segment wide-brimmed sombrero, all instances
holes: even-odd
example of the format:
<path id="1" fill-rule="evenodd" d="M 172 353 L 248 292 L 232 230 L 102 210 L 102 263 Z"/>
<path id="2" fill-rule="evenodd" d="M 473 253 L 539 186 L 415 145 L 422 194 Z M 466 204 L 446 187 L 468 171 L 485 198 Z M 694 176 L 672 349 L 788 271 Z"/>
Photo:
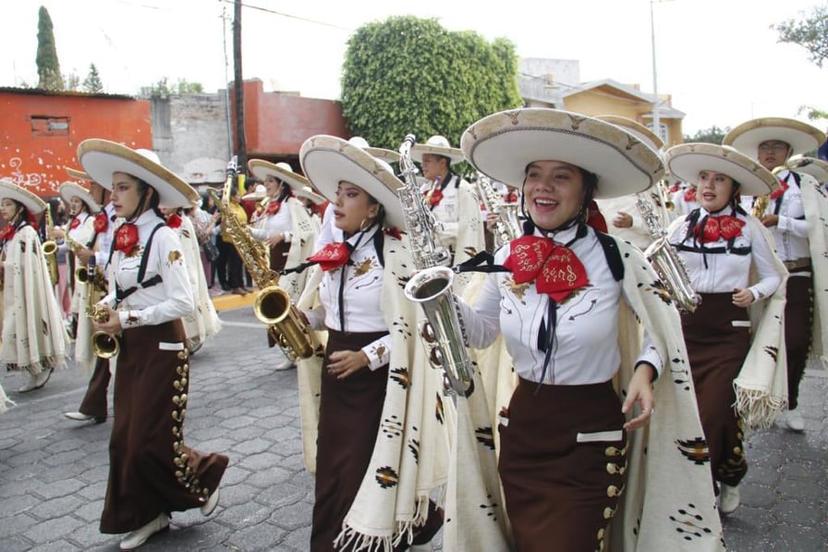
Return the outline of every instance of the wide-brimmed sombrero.
<path id="1" fill-rule="evenodd" d="M 595 198 L 613 198 L 644 191 L 664 175 L 664 167 L 658 154 L 650 147 L 630 133 L 610 123 L 575 113 L 547 108 L 525 108 L 494 113 L 472 124 L 461 137 L 461 147 L 466 159 L 478 170 L 493 179 L 519 188 L 524 180 L 526 167 L 534 161 L 549 160 L 565 162 L 596 174 L 598 178 Z"/>
<path id="2" fill-rule="evenodd" d="M 808 174 L 814 177 L 820 183 L 828 182 L 828 162 L 817 158 L 798 155 L 788 159 L 785 165 L 787 168 L 796 172 Z"/>
<path id="3" fill-rule="evenodd" d="M 256 159 L 248 161 L 248 167 L 251 173 L 263 182 L 267 176 L 272 176 L 279 180 L 288 184 L 294 192 L 302 189 L 310 184 L 307 178 L 294 172 L 289 164 L 285 162 L 273 163 L 264 160 Z"/>
<path id="4" fill-rule="evenodd" d="M 665 145 L 662 139 L 647 127 L 631 119 L 622 116 L 612 115 L 601 115 L 594 118 L 605 121 L 620 127 L 624 130 L 631 133 L 637 138 L 649 146 L 658 153 Z"/>
<path id="5" fill-rule="evenodd" d="M 303 142 L 299 155 L 302 169 L 319 193 L 333 203 L 336 199 L 336 192 L 340 182 L 348 182 L 362 189 L 383 205 L 386 213 L 386 221 L 389 226 L 403 227 L 405 221 L 402 208 L 397 192 L 403 185 L 386 163 L 370 155 L 362 148 L 337 137 L 325 135 L 316 135 Z"/>
<path id="6" fill-rule="evenodd" d="M 741 124 L 729 131 L 722 141 L 723 145 L 728 145 L 753 158 L 758 157 L 758 146 L 763 142 L 771 140 L 778 140 L 789 144 L 792 150 L 791 155 L 806 153 L 816 149 L 825 142 L 826 138 L 824 133 L 811 125 L 794 119 L 774 117 L 765 117 L 751 120 Z"/>
<path id="7" fill-rule="evenodd" d="M 135 150 L 118 143 L 101 139 L 86 139 L 78 145 L 77 157 L 83 168 L 90 178 L 108 190 L 112 190 L 112 175 L 117 172 L 128 174 L 145 182 L 155 189 L 159 195 L 159 206 L 166 208 L 189 208 L 193 201 L 198 198 L 198 193 L 182 179 L 161 164 L 157 154 L 149 150 Z"/>
<path id="8" fill-rule="evenodd" d="M 247 201 L 260 201 L 264 199 L 267 195 L 266 188 L 263 184 L 257 184 L 252 192 L 244 195 L 241 199 Z"/>
<path id="9" fill-rule="evenodd" d="M 317 205 L 321 205 L 326 201 L 325 197 L 314 192 L 310 186 L 308 186 L 303 189 L 296 191 L 296 196 L 309 199 L 312 202 Z"/>
<path id="10" fill-rule="evenodd" d="M 101 210 L 100 204 L 94 199 L 89 191 L 78 183 L 70 181 L 62 183 L 59 189 L 59 194 L 64 201 L 68 202 L 75 197 L 79 198 L 87 207 L 91 213 L 95 214 Z"/>
<path id="11" fill-rule="evenodd" d="M 9 198 L 17 201 L 23 205 L 31 214 L 38 215 L 46 209 L 47 204 L 39 197 L 33 193 L 19 186 L 13 182 L 7 179 L 0 179 L 0 199 L 5 198 Z"/>
<path id="12" fill-rule="evenodd" d="M 85 172 L 68 166 L 64 166 L 64 169 L 69 177 L 74 180 L 86 181 L 87 180 L 91 181 L 91 178 Z"/>
<path id="13" fill-rule="evenodd" d="M 769 194 L 779 185 L 775 176 L 761 165 L 746 155 L 728 146 L 722 146 L 705 143 L 690 143 L 673 146 L 665 152 L 665 160 L 669 173 L 684 181 L 697 184 L 700 171 L 713 171 L 727 175 L 741 185 L 739 191 L 741 195 L 755 196 Z"/>
<path id="14" fill-rule="evenodd" d="M 389 149 L 374 147 L 365 147 L 365 151 L 371 155 L 389 164 L 399 162 L 401 155 L 397 152 Z"/>
<path id="15" fill-rule="evenodd" d="M 423 144 L 415 144 L 411 150 L 411 156 L 414 161 L 422 163 L 423 155 L 426 154 L 439 155 L 450 159 L 450 164 L 453 165 L 464 161 L 463 151 L 458 148 L 451 147 L 448 139 L 443 136 L 436 135 L 431 137 Z"/>

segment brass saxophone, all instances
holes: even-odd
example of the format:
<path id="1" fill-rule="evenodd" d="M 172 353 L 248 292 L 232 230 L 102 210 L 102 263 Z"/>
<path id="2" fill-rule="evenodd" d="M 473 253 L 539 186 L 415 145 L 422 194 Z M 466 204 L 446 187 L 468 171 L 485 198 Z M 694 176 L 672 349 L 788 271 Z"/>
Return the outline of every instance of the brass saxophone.
<path id="1" fill-rule="evenodd" d="M 636 205 L 654 240 L 652 244 L 645 250 L 644 255 L 656 272 L 680 310 L 690 313 L 694 312 L 701 301 L 701 297 L 691 288 L 690 279 L 683 261 L 673 246 L 669 243 L 664 229 L 652 203 L 641 194 L 637 195 Z"/>
<path id="2" fill-rule="evenodd" d="M 59 276 L 57 258 L 57 245 L 55 241 L 51 239 L 48 239 L 42 243 L 42 251 L 48 267 L 51 282 L 53 286 L 58 284 Z M 54 225 L 49 206 L 47 205 L 45 212 L 46 222 L 46 235 L 48 236 Z"/>
<path id="3" fill-rule="evenodd" d="M 770 200 L 770 194 L 759 196 L 757 196 L 754 201 L 752 206 L 751 215 L 756 218 L 761 220 L 764 215 Z M 781 165 L 776 167 L 770 172 L 777 178 L 779 173 L 785 170 L 789 170 L 788 165 Z"/>
<path id="4" fill-rule="evenodd" d="M 500 194 L 494 189 L 491 179 L 478 171 L 476 183 L 480 191 L 480 196 L 486 210 L 490 213 L 497 215 L 497 219 L 495 222 L 494 243 L 496 249 L 512 241 L 520 236 L 521 232 L 520 225 L 517 214 L 517 205 L 512 205 L 506 204 Z"/>
<path id="5" fill-rule="evenodd" d="M 100 323 L 108 321 L 108 312 L 104 306 L 97 304 L 106 290 L 102 274 L 99 279 L 96 275 L 101 273 L 97 272 L 95 256 L 93 254 L 89 259 L 88 264 L 80 270 L 84 270 L 87 275 L 81 283 L 87 287 L 87 297 L 86 314 L 95 322 Z M 118 337 L 102 331 L 95 331 L 91 338 L 93 351 L 96 357 L 107 359 L 114 357 L 119 353 L 120 345 Z M 92 277 L 87 277 L 91 273 Z"/>
<path id="6" fill-rule="evenodd" d="M 246 225 L 239 221 L 229 208 L 230 192 L 235 174 L 233 170 L 228 170 L 228 175 L 224 186 L 223 197 L 219 198 L 214 190 L 208 190 L 220 212 L 224 230 L 231 240 L 256 285 L 260 290 L 257 294 L 254 304 L 254 313 L 259 320 L 268 326 L 268 331 L 291 360 L 311 357 L 315 349 L 315 344 L 308 327 L 298 310 L 292 305 L 289 294 L 278 286 L 279 274 L 270 269 L 268 257 L 269 252 L 262 243 L 254 239 Z"/>
<path id="7" fill-rule="evenodd" d="M 435 231 L 437 225 L 430 210 L 426 206 L 416 179 L 417 169 L 411 158 L 411 148 L 415 142 L 414 135 L 408 134 L 399 149 L 401 173 L 404 185 L 398 192 L 405 216 L 405 222 L 416 272 L 407 283 L 404 292 L 407 299 L 420 305 L 425 314 L 427 322 L 421 327 L 421 334 L 429 351 L 429 358 L 432 365 L 443 370 L 446 381 L 446 389 L 466 397 L 473 385 L 473 366 L 466 348 L 467 340 L 452 288 L 454 271 L 446 266 L 450 258 L 448 250 L 437 242 Z"/>

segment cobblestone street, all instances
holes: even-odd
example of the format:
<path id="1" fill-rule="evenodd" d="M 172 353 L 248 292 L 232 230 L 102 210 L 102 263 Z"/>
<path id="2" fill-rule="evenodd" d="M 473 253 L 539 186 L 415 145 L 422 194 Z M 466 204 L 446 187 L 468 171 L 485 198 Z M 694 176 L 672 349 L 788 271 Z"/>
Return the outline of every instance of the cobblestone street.
<path id="1" fill-rule="evenodd" d="M 142 551 L 200 550 L 307 550 L 313 497 L 313 479 L 303 470 L 295 371 L 273 372 L 274 351 L 267 349 L 264 334 L 248 309 L 222 313 L 226 329 L 192 358 L 192 379 L 185 427 L 187 443 L 201 450 L 222 452 L 230 456 L 230 466 L 221 485 L 221 502 L 215 514 L 206 519 L 197 511 L 174 514 L 170 532 L 152 539 Z M 85 377 L 72 367 L 55 375 L 44 390 L 22 396 L 12 391 L 24 382 L 20 375 L 3 374 L 3 385 L 19 405 L 0 417 L 0 551 L 25 551 L 117 550 L 118 536 L 99 534 L 98 525 L 106 486 L 110 422 L 98 425 L 78 424 L 62 418 L 62 411 L 77 409 L 85 389 Z M 742 489 L 742 507 L 724 523 L 729 549 L 740 551 L 826 551 L 828 506 L 828 380 L 823 373 L 809 373 L 803 384 L 802 399 L 807 433 L 797 436 L 778 427 L 751 435 L 748 447 L 750 470 Z"/>

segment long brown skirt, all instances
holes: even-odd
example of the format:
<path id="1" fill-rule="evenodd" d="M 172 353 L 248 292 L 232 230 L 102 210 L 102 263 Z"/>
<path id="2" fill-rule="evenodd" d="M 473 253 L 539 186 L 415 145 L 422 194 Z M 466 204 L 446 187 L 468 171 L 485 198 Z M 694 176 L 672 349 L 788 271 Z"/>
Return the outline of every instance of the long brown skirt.
<path id="1" fill-rule="evenodd" d="M 110 470 L 105 503 L 100 525 L 102 533 L 124 533 L 138 529 L 162 513 L 185 510 L 201 506 L 218 486 L 228 463 L 228 457 L 218 454 L 204 454 L 183 445 L 183 421 L 185 416 L 189 379 L 188 352 L 183 347 L 185 336 L 180 319 L 155 326 L 146 326 L 125 330 L 121 337 L 121 347 L 115 375 L 114 400 L 114 420 L 110 442 Z"/>
<path id="2" fill-rule="evenodd" d="M 792 273 L 787 282 L 787 287 L 785 315 L 785 336 L 787 356 L 788 378 L 788 400 L 790 409 L 796 409 L 798 404 L 799 385 L 803 375 L 811 342 L 813 318 L 813 280 L 811 276 L 799 276 Z"/>
<path id="3" fill-rule="evenodd" d="M 518 552 L 579 551 L 602 550 L 605 529 L 613 516 L 626 479 L 626 434 L 622 429 L 624 422 L 620 401 L 609 382 L 587 385 L 541 385 L 521 379 L 510 401 L 507 425 L 500 423 L 501 447 L 499 469 L 507 508 Z M 588 434 L 619 431 L 621 439 L 611 437 Z"/>
<path id="4" fill-rule="evenodd" d="M 372 371 L 365 368 L 340 381 L 327 372 L 327 360 L 334 351 L 356 351 L 387 334 L 386 332 L 357 333 L 329 330 L 325 361 L 323 365 L 319 417 L 315 501 L 312 518 L 311 551 L 318 552 L 334 550 L 333 542 L 342 529 L 342 523 L 354 500 L 369 464 L 379 427 L 385 397 L 388 374 L 388 365 Z"/>
<path id="5" fill-rule="evenodd" d="M 741 368 L 750 346 L 750 329 L 745 325 L 749 320 L 747 309 L 733 305 L 731 293 L 708 293 L 702 294 L 702 303 L 693 314 L 682 314 L 682 325 L 690 363 L 701 421 L 709 449 L 711 467 L 714 480 L 733 486 L 737 485 L 747 472 L 747 463 L 744 455 L 742 424 L 734 408 L 735 398 L 733 383 Z"/>

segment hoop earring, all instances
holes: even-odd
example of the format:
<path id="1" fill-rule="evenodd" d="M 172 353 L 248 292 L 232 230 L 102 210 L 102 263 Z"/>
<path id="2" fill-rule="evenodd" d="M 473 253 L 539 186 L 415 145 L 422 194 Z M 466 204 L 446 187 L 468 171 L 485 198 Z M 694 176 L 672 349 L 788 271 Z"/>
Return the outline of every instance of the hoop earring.
<path id="1" fill-rule="evenodd" d="M 367 217 L 363 218 L 360 224 L 359 231 L 364 232 L 371 228 L 374 222 L 374 219 L 371 219 Z M 365 225 L 366 221 L 368 221 L 368 225 L 367 226 Z"/>

